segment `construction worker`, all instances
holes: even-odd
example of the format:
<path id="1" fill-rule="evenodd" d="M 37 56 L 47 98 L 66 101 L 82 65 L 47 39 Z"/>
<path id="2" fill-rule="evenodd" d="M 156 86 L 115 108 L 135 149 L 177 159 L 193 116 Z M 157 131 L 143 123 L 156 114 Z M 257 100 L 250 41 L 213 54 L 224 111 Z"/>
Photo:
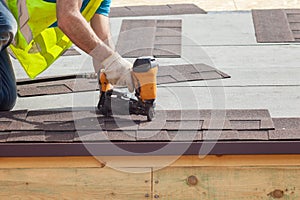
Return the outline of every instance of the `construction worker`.
<path id="1" fill-rule="evenodd" d="M 18 29 L 11 47 L 12 50 L 29 76 L 33 78 L 43 71 L 61 55 L 71 44 L 70 40 L 81 49 L 92 56 L 95 72 L 98 73 L 103 69 L 109 82 L 114 85 L 127 86 L 130 91 L 134 90 L 131 75 L 132 64 L 121 57 L 118 53 L 114 51 L 114 46 L 110 39 L 109 14 L 111 0 L 31 0 L 29 4 L 24 1 L 0 0 L 0 16 L 2 15 L 7 19 L 5 23 L 12 27 L 16 27 L 16 22 L 18 25 Z M 6 48 L 11 40 L 7 40 L 1 49 L 0 78 L 0 110 L 10 110 L 14 106 L 16 98 L 16 89 L 15 80 L 13 72 Z M 6 30 L 10 36 L 15 34 L 15 30 L 12 28 Z M 0 20 L 0 33 L 5 32 Z M 14 20 L 8 10 L 10 10 L 16 20 Z M 34 19 L 39 16 L 42 20 Z M 8 8 L 5 6 L 5 2 Z"/>
<path id="2" fill-rule="evenodd" d="M 0 110 L 8 110 L 12 109 L 15 103 L 17 95 L 16 88 L 15 78 L 13 70 L 10 59 L 8 55 L 6 47 L 10 44 L 17 30 L 17 24 L 13 16 L 9 11 L 2 0 L 0 0 Z"/>

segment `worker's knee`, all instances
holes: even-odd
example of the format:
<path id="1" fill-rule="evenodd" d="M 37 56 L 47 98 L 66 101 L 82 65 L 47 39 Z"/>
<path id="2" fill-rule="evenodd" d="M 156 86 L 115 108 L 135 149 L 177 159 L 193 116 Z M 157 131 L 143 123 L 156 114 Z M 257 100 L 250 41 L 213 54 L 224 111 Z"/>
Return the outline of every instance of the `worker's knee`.
<path id="1" fill-rule="evenodd" d="M 3 0 L 0 0 L 0 51 L 7 47 L 11 42 L 12 41 L 17 30 L 17 24 L 13 16 L 8 9 L 4 3 Z"/>
<path id="2" fill-rule="evenodd" d="M 0 107 L 0 111 L 7 111 L 11 110 L 15 106 L 16 100 L 16 92 L 12 90 L 11 90 L 6 93 L 3 92 L 5 91 L 1 91 L 0 94 L 0 100 L 1 98 Z M 8 96 L 3 96 L 6 95 Z"/>
<path id="3" fill-rule="evenodd" d="M 6 49 L 4 49 L 4 50 L 0 52 L 0 111 L 3 111 L 10 110 L 14 107 L 16 100 L 17 96 L 16 83 L 14 74 L 10 60 Z"/>

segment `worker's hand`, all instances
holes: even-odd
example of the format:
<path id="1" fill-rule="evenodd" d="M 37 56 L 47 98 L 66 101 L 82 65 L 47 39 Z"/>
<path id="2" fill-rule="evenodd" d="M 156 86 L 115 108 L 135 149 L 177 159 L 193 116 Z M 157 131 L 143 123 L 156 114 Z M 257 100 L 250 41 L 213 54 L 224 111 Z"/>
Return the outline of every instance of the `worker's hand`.
<path id="1" fill-rule="evenodd" d="M 117 53 L 114 53 L 106 59 L 100 64 L 105 67 L 103 71 L 106 75 L 107 80 L 113 85 L 126 86 L 127 86 L 129 91 L 133 93 L 134 87 L 131 73 L 133 64 L 123 58 Z"/>
<path id="2" fill-rule="evenodd" d="M 123 58 L 117 53 L 115 52 L 105 44 L 104 43 L 100 43 L 88 54 L 93 57 L 93 62 L 94 68 L 96 73 L 100 73 L 100 71 L 104 72 L 106 75 L 107 80 L 113 85 L 126 86 L 127 86 L 129 91 L 133 92 L 134 88 L 133 84 L 132 75 L 131 77 L 132 64 Z"/>

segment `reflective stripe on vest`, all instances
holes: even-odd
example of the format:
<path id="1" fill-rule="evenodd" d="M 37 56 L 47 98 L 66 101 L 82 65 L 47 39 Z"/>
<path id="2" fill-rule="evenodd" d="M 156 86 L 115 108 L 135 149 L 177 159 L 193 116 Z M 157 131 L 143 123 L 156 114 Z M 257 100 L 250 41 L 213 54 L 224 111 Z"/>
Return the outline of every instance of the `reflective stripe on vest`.
<path id="1" fill-rule="evenodd" d="M 30 28 L 28 24 L 29 16 L 26 4 L 26 0 L 18 0 L 17 4 L 18 6 L 18 14 L 19 12 L 18 18 L 19 24 L 19 28 L 24 37 L 28 44 L 33 38 L 33 36 Z"/>
<path id="2" fill-rule="evenodd" d="M 13 52 L 30 78 L 34 78 L 46 69 L 66 50 L 72 45 L 70 39 L 57 27 L 48 28 L 56 21 L 56 4 L 43 1 L 44 0 L 7 0 L 8 6 L 18 23 L 18 30 L 13 43 L 10 46 Z M 90 21 L 103 0 L 91 0 L 82 12 L 82 14 L 86 20 Z"/>

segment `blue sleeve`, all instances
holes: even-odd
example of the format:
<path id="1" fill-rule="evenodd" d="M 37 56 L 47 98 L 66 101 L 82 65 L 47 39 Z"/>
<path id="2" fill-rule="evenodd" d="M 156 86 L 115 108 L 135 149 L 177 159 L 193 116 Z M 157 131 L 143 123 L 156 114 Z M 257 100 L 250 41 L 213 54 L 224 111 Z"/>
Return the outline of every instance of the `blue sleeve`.
<path id="1" fill-rule="evenodd" d="M 102 2 L 96 11 L 97 14 L 102 14 L 100 15 L 108 16 L 110 11 L 111 0 L 103 0 Z M 82 12 L 86 7 L 90 0 L 83 0 L 82 6 L 80 10 Z M 54 3 L 56 3 L 56 0 L 45 0 L 43 1 Z M 57 27 L 57 22 L 56 22 L 54 23 L 49 27 Z"/>
<path id="2" fill-rule="evenodd" d="M 96 11 L 97 14 L 101 14 L 105 16 L 108 16 L 110 12 L 110 10 L 111 0 L 103 0 L 101 4 L 97 10 Z M 89 2 L 89 0 L 83 0 L 83 3 L 81 9 L 81 13 L 82 11 L 85 7 L 86 7 Z M 56 3 L 56 0 L 44 0 L 44 1 L 52 3 Z"/>
<path id="3" fill-rule="evenodd" d="M 99 7 L 96 12 L 97 14 L 101 14 L 105 16 L 108 16 L 110 12 L 110 10 L 111 0 L 103 0 L 103 1 Z"/>

